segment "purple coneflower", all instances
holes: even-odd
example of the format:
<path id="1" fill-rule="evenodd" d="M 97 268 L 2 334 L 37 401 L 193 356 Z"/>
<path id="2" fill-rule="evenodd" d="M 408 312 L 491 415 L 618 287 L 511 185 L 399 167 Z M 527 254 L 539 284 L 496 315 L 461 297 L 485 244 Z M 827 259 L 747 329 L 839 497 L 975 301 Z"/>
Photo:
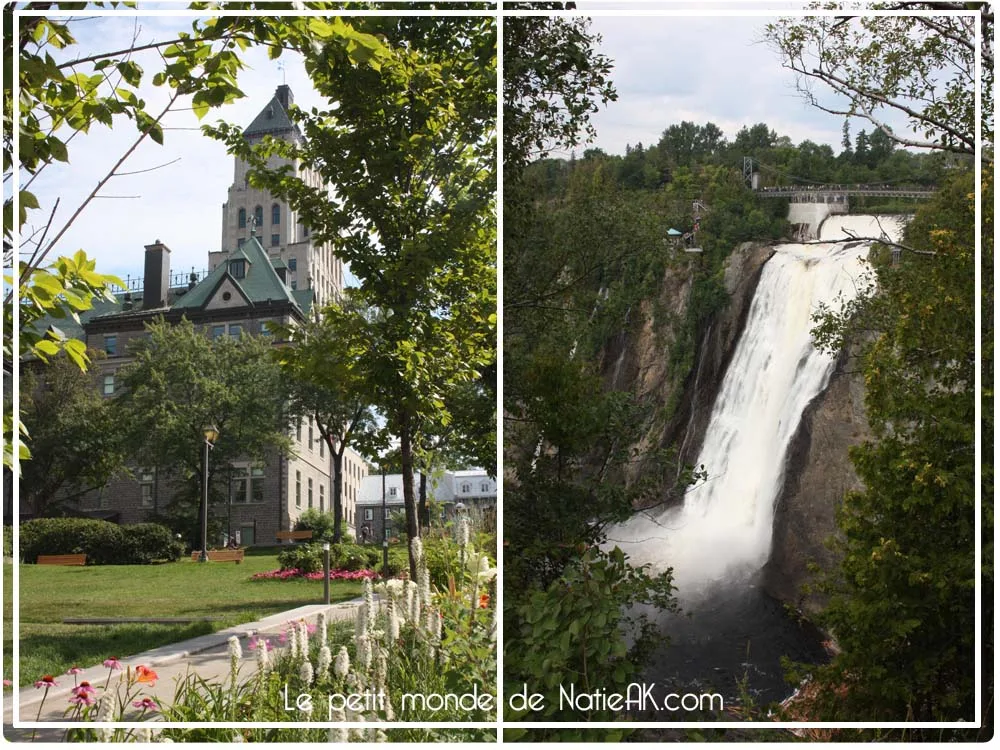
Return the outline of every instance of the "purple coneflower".
<path id="1" fill-rule="evenodd" d="M 72 689 L 73 697 L 69 699 L 69 702 L 78 706 L 89 706 L 94 704 L 96 700 L 93 696 L 97 693 L 88 681 L 83 681 Z"/>
<path id="2" fill-rule="evenodd" d="M 135 701 L 131 704 L 136 708 L 140 708 L 144 711 L 155 711 L 159 710 L 158 704 L 150 697 L 145 697 L 141 700 Z"/>
<path id="3" fill-rule="evenodd" d="M 52 675 L 44 675 L 42 678 L 34 683 L 35 688 L 44 688 L 48 689 L 52 687 L 59 686 Z"/>

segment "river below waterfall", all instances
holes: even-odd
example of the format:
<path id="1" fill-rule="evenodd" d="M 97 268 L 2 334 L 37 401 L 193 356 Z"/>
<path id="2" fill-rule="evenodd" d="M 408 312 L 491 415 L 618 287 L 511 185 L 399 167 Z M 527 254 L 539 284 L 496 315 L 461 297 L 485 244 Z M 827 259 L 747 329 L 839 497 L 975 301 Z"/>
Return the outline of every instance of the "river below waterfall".
<path id="1" fill-rule="evenodd" d="M 868 242 L 832 242 L 843 237 L 898 237 L 901 221 L 882 217 L 837 215 L 829 218 L 822 229 L 819 244 L 780 244 L 764 267 L 743 330 L 718 391 L 696 466 L 703 466 L 709 478 L 688 490 L 682 505 L 663 510 L 643 512 L 608 532 L 608 546 L 619 545 L 634 564 L 649 564 L 654 571 L 672 567 L 678 598 L 685 616 L 656 614 L 671 641 L 650 658 L 647 680 L 679 686 L 708 686 L 723 694 L 729 706 L 738 695 L 737 681 L 744 679 L 760 704 L 783 699 L 793 691 L 785 682 L 780 658 L 815 663 L 825 659 L 818 631 L 789 617 L 783 605 L 765 594 L 755 582 L 770 553 L 775 504 L 784 480 L 786 452 L 807 405 L 826 388 L 836 360 L 812 344 L 813 316 L 822 304 L 836 309 L 866 286 Z"/>
<path id="2" fill-rule="evenodd" d="M 826 662 L 827 655 L 822 645 L 823 636 L 815 626 L 788 613 L 783 603 L 769 596 L 757 585 L 729 586 L 723 585 L 700 601 L 695 609 L 679 614 L 649 613 L 670 641 L 651 655 L 642 679 L 657 686 L 653 693 L 661 707 L 665 693 L 717 693 L 722 695 L 726 707 L 733 708 L 749 696 L 758 707 L 781 701 L 795 689 L 786 680 L 781 658 L 786 657 L 795 662 L 814 664 Z M 666 720 L 685 717 L 674 712 L 648 712 L 642 718 L 649 720 Z"/>

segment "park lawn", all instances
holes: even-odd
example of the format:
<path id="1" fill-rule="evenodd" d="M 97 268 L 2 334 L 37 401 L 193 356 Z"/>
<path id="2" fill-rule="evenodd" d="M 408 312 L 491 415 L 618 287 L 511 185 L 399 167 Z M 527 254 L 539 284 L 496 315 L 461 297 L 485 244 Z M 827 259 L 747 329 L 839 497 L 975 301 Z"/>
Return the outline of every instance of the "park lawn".
<path id="1" fill-rule="evenodd" d="M 322 601 L 323 581 L 249 581 L 251 574 L 279 568 L 276 555 L 248 555 L 242 564 L 228 563 L 198 564 L 187 559 L 162 565 L 69 567 L 26 565 L 20 566 L 20 685 L 31 684 L 43 674 L 61 674 L 74 665 L 92 667 L 110 656 L 127 657 L 146 650 L 254 620 L 278 612 Z M 83 617 L 184 617 L 219 616 L 218 621 L 181 624 L 67 625 L 62 618 Z M 3 601 L 4 678 L 12 679 L 12 564 L 5 561 Z M 331 602 L 345 601 L 361 595 L 361 581 L 330 581 Z"/>

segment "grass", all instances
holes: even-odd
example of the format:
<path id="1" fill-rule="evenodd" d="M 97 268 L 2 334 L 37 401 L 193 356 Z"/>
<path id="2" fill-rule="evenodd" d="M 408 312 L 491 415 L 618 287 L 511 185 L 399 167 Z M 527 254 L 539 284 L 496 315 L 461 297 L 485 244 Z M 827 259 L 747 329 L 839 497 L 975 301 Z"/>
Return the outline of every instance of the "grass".
<path id="1" fill-rule="evenodd" d="M 278 568 L 277 557 L 273 553 L 248 555 L 242 564 L 222 563 L 203 565 L 186 560 L 161 565 L 68 567 L 27 565 L 20 566 L 20 685 L 31 684 L 43 674 L 61 674 L 74 665 L 89 668 L 111 655 L 126 657 L 142 651 L 211 632 L 293 608 L 322 601 L 323 581 L 249 581 L 251 574 Z M 218 616 L 221 620 L 186 624 L 64 625 L 63 617 L 95 617 Z M 3 601 L 4 677 L 12 680 L 12 563 L 5 561 Z M 361 594 L 360 581 L 330 581 L 331 602 L 345 601 Z"/>

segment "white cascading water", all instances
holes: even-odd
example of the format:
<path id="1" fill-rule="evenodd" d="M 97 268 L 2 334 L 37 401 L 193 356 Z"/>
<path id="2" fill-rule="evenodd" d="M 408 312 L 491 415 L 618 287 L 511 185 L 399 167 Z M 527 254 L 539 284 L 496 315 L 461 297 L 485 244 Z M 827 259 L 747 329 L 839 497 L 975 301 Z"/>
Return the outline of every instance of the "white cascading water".
<path id="1" fill-rule="evenodd" d="M 808 403 L 827 386 L 836 360 L 814 347 L 810 332 L 815 324 L 811 317 L 822 302 L 837 309 L 839 299 L 852 299 L 863 284 L 870 243 L 781 244 L 763 269 L 744 328 L 715 400 L 697 466 L 704 466 L 709 478 L 687 492 L 682 506 L 639 513 L 628 522 L 609 531 L 608 546 L 619 545 L 634 564 L 650 563 L 654 571 L 672 567 L 679 597 L 689 602 L 718 583 L 746 580 L 765 565 L 770 549 L 775 501 L 782 485 L 786 451 Z M 821 241 L 849 237 L 899 237 L 902 223 L 898 218 L 838 215 L 828 217 L 821 230 Z"/>

